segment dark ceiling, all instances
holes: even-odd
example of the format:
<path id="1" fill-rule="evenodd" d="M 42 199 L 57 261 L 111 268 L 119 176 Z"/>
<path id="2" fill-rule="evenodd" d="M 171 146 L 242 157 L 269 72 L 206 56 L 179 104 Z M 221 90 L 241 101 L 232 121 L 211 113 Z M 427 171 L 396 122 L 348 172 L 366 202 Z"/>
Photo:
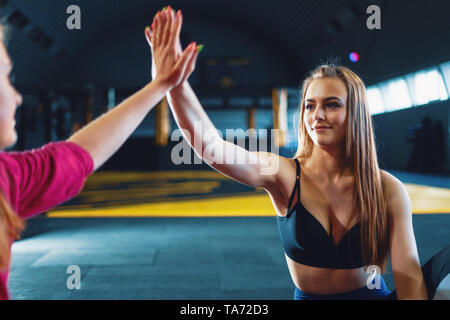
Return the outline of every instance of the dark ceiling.
<path id="1" fill-rule="evenodd" d="M 150 24 L 153 16 L 160 7 L 168 4 L 183 11 L 185 18 L 184 28 L 189 29 L 190 22 L 203 23 L 214 23 L 232 27 L 260 42 L 268 50 L 275 53 L 291 72 L 291 76 L 283 83 L 276 83 L 272 85 L 289 85 L 301 79 L 305 72 L 329 57 L 337 57 L 339 62 L 348 64 L 346 58 L 349 52 L 357 51 L 362 59 L 351 67 L 369 84 L 450 59 L 450 4 L 448 0 L 419 1 L 311 0 L 306 1 L 296 0 L 186 0 L 182 1 L 126 0 L 3 0 L 0 15 L 6 18 L 14 27 L 8 49 L 14 62 L 18 86 L 29 87 L 54 85 L 63 78 L 69 78 L 76 68 L 80 58 L 90 59 L 86 52 L 106 39 L 110 41 L 120 41 L 119 30 L 143 30 L 144 26 Z M 66 26 L 67 7 L 73 4 L 80 6 L 82 15 L 82 29 L 77 31 L 68 30 Z M 381 30 L 369 30 L 366 26 L 367 15 L 366 7 L 376 3 L 381 9 Z M 196 35 L 191 32 L 190 36 L 195 39 Z"/>

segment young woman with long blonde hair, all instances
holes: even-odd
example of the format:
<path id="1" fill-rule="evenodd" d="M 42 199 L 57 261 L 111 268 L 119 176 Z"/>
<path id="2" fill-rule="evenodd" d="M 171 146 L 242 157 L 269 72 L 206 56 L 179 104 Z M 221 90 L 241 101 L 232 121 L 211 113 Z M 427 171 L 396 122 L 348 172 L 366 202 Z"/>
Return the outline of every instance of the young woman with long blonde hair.
<path id="1" fill-rule="evenodd" d="M 382 274 L 385 270 L 389 253 L 398 299 L 426 299 L 436 290 L 436 282 L 430 283 L 428 272 L 425 278 L 419 260 L 412 224 L 412 212 L 408 194 L 403 184 L 389 173 L 379 168 L 371 119 L 367 104 L 366 89 L 362 80 L 351 70 L 342 66 L 322 65 L 315 69 L 303 83 L 300 110 L 299 143 L 298 150 L 293 160 L 268 152 L 250 152 L 221 138 L 186 80 L 168 93 L 169 104 L 178 125 L 183 132 L 185 138 L 199 156 L 214 169 L 241 183 L 265 189 L 273 203 L 288 267 L 295 286 L 294 299 L 380 299 L 394 296 L 386 287 Z M 170 9 L 155 17 L 156 26 L 145 32 L 154 53 L 160 52 L 161 28 L 167 27 L 168 17 L 174 14 Z M 444 261 L 447 274 L 449 250 L 448 246 L 440 255 L 439 262 Z M 158 59 L 153 59 L 155 75 L 163 65 Z M 243 165 L 236 159 L 248 159 Z M 195 127 L 199 122 L 202 126 L 202 131 Z M 372 283 L 373 273 L 378 271 L 376 278 Z M 181 52 L 179 40 L 176 49 Z"/>

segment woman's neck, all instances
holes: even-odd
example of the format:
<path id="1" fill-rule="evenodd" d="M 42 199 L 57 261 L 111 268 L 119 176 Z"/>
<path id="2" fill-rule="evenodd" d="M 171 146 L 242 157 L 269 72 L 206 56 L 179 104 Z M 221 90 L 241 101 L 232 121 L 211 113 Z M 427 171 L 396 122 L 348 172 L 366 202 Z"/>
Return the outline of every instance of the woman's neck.
<path id="1" fill-rule="evenodd" d="M 351 171 L 346 162 L 343 148 L 326 148 L 322 147 L 314 146 L 313 151 L 310 158 L 306 159 L 305 166 L 309 170 L 316 175 L 323 181 L 327 181 L 329 182 L 336 183 L 344 176 L 352 175 Z"/>

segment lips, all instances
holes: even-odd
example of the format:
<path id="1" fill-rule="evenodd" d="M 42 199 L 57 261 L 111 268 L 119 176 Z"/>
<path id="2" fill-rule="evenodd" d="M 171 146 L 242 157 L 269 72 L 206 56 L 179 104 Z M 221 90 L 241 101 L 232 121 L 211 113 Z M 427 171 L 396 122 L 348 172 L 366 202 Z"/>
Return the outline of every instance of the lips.
<path id="1" fill-rule="evenodd" d="M 321 126 L 316 126 L 316 128 L 315 126 L 313 130 L 323 129 L 327 129 L 331 127 Z"/>

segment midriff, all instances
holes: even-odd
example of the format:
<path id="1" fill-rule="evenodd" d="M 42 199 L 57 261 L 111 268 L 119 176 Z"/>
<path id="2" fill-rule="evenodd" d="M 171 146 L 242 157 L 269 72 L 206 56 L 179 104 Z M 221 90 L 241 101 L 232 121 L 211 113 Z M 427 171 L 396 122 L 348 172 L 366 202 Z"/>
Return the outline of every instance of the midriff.
<path id="1" fill-rule="evenodd" d="M 336 269 L 313 267 L 295 262 L 286 255 L 286 260 L 293 282 L 297 288 L 305 292 L 313 294 L 330 294 L 347 292 L 359 289 L 366 285 L 370 274 L 364 271 L 364 267 L 353 269 Z"/>

